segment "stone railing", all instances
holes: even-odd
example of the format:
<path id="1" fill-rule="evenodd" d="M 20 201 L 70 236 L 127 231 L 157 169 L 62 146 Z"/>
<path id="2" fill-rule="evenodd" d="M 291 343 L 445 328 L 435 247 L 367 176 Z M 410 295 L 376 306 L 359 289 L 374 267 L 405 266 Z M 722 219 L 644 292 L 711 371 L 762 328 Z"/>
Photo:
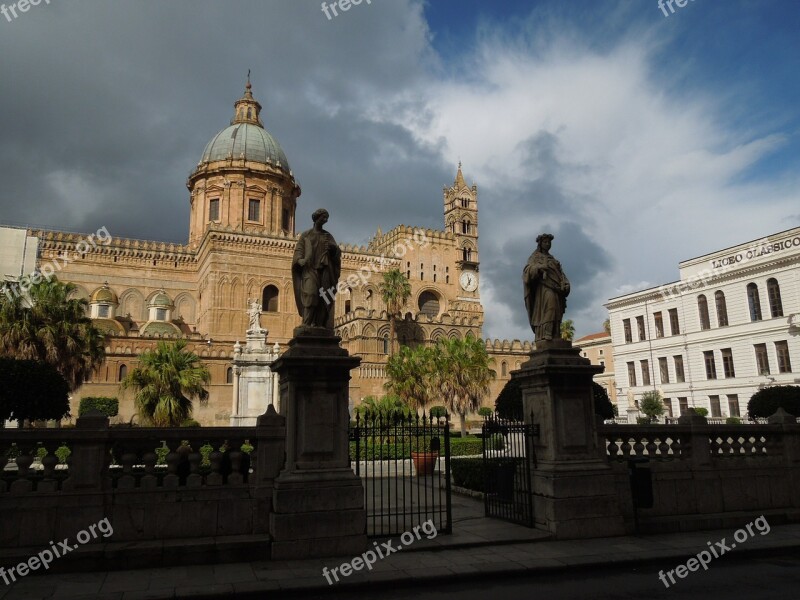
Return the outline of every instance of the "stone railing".
<path id="1" fill-rule="evenodd" d="M 154 539 L 266 533 L 268 529 L 273 483 L 285 462 L 285 420 L 271 406 L 254 427 L 186 428 L 110 428 L 107 417 L 97 414 L 80 417 L 74 429 L 0 429 L 0 546 L 11 548 L 29 546 L 74 534 L 73 530 L 108 517 L 114 526 L 113 542 Z"/>
<path id="2" fill-rule="evenodd" d="M 598 425 L 598 434 L 601 444 L 605 443 L 607 456 L 612 460 L 626 460 L 636 458 L 646 458 L 657 461 L 678 460 L 692 460 L 702 462 L 708 459 L 782 457 L 800 461 L 800 456 L 795 457 L 800 441 L 800 429 L 795 418 L 781 410 L 768 420 L 768 424 L 728 425 L 710 425 L 704 416 L 692 415 L 681 417 L 680 423 L 667 425 Z"/>

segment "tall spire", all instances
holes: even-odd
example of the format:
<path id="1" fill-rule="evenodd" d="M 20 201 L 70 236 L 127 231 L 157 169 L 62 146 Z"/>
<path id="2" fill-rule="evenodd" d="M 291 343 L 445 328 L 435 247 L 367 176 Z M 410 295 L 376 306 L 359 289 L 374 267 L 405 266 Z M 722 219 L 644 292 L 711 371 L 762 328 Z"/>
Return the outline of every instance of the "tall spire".
<path id="1" fill-rule="evenodd" d="M 263 124 L 260 118 L 261 104 L 253 98 L 251 89 L 250 74 L 249 68 L 243 97 L 236 101 L 235 105 L 235 114 L 230 124 L 244 123 L 256 125 L 263 128 Z"/>
<path id="2" fill-rule="evenodd" d="M 454 186 L 457 190 L 463 187 L 467 187 L 467 186 L 462 173 L 462 164 L 460 160 L 459 160 L 457 173 Z"/>

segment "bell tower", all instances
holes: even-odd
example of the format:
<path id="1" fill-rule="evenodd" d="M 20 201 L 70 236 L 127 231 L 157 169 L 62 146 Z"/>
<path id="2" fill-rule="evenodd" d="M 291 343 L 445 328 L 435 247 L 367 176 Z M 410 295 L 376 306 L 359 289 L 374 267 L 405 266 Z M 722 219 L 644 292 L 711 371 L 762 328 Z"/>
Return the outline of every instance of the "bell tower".
<path id="1" fill-rule="evenodd" d="M 443 189 L 445 230 L 454 234 L 457 241 L 459 255 L 457 263 L 462 271 L 472 271 L 477 273 L 479 265 L 478 244 L 478 209 L 477 202 L 478 194 L 476 185 L 468 186 L 465 181 L 462 172 L 460 161 L 453 187 Z"/>

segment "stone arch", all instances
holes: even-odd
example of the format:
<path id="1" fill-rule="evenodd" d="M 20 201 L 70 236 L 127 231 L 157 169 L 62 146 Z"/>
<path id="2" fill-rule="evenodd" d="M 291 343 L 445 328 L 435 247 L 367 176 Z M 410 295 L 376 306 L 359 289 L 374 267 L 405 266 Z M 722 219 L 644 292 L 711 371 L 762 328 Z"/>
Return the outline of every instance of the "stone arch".
<path id="1" fill-rule="evenodd" d="M 460 332 L 457 330 L 451 330 L 448 335 L 449 339 L 460 339 L 461 337 Z"/>
<path id="2" fill-rule="evenodd" d="M 432 332 L 430 336 L 430 340 L 435 343 L 442 339 L 446 339 L 447 335 L 445 331 L 441 328 L 437 328 Z"/>
<path id="3" fill-rule="evenodd" d="M 120 305 L 118 314 L 122 316 L 130 315 L 133 320 L 138 321 L 147 321 L 147 315 L 146 304 L 144 295 L 137 289 L 132 288 L 124 291 L 119 297 Z"/>
<path id="4" fill-rule="evenodd" d="M 236 308 L 242 307 L 243 309 L 246 305 L 246 300 L 243 296 L 243 285 L 241 281 L 238 277 L 234 277 L 231 282 L 229 297 L 227 305 L 228 306 Z"/>
<path id="5" fill-rule="evenodd" d="M 176 319 L 179 315 L 185 323 L 195 323 L 195 310 L 196 304 L 194 298 L 188 293 L 179 293 L 174 302 L 175 308 L 174 314 Z"/>

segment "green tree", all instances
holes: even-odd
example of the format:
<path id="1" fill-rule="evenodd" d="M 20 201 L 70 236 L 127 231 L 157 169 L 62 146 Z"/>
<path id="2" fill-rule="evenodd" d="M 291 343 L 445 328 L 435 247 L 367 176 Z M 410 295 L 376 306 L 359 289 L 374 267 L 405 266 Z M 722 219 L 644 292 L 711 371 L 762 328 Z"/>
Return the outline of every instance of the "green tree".
<path id="1" fill-rule="evenodd" d="M 69 387 L 62 375 L 51 365 L 40 361 L 20 360 L 0 357 L 0 424 L 10 419 L 16 420 L 21 428 L 26 421 L 54 419 L 59 420 L 69 415 Z"/>
<path id="2" fill-rule="evenodd" d="M 648 391 L 643 394 L 639 406 L 641 412 L 645 415 L 644 419 L 648 425 L 657 421 L 657 418 L 664 414 L 665 409 L 661 395 L 658 391 Z"/>
<path id="3" fill-rule="evenodd" d="M 601 385 L 595 382 L 592 382 L 592 386 L 594 399 L 594 406 L 595 414 L 600 416 L 604 419 L 613 419 L 615 416 L 614 406 L 611 401 L 605 388 Z"/>
<path id="4" fill-rule="evenodd" d="M 398 397 L 408 406 L 415 410 L 428 406 L 435 398 L 432 382 L 433 376 L 433 348 L 421 346 L 413 348 L 402 346 L 399 352 L 389 357 L 386 368 L 387 380 L 384 386 L 388 392 Z"/>
<path id="5" fill-rule="evenodd" d="M 6 293 L 0 294 L 0 356 L 44 362 L 54 367 L 66 381 L 70 391 L 77 389 L 104 360 L 104 337 L 86 315 L 88 305 L 86 300 L 71 297 L 77 288 L 71 283 L 63 283 L 53 277 L 35 282 L 25 293 L 18 282 L 7 283 Z"/>
<path id="6" fill-rule="evenodd" d="M 495 402 L 495 408 L 498 415 L 501 419 L 520 421 L 524 420 L 523 413 L 523 404 L 522 393 L 518 379 L 511 379 L 505 385 L 499 394 Z"/>
<path id="7" fill-rule="evenodd" d="M 573 321 L 568 319 L 561 322 L 561 337 L 563 340 L 572 341 L 575 333 L 575 329 Z"/>
<path id="8" fill-rule="evenodd" d="M 401 418 L 407 416 L 410 411 L 409 406 L 398 396 L 391 394 L 386 394 L 379 398 L 371 395 L 364 398 L 359 406 L 355 408 L 355 412 L 362 415 L 367 414 L 371 416 L 377 417 L 386 422 L 389 422 L 396 418 Z"/>
<path id="9" fill-rule="evenodd" d="M 464 339 L 440 340 L 433 348 L 432 363 L 433 387 L 438 393 L 449 411 L 459 415 L 461 436 L 466 437 L 466 414 L 475 412 L 481 407 L 483 399 L 489 392 L 491 382 L 497 374 L 490 367 L 491 359 L 482 340 L 468 337 Z"/>
<path id="10" fill-rule="evenodd" d="M 797 417 L 800 416 L 800 386 L 784 385 L 786 386 L 773 386 L 764 388 L 760 390 L 753 395 L 748 403 L 748 414 L 751 419 L 762 418 L 767 418 L 775 413 L 778 408 L 782 408 L 788 413 Z"/>
<path id="11" fill-rule="evenodd" d="M 411 286 L 408 279 L 404 273 L 395 268 L 390 270 L 383 274 L 383 281 L 380 283 L 379 288 L 383 300 L 386 305 L 390 323 L 390 355 L 394 355 L 396 336 L 396 321 L 411 294 Z"/>
<path id="12" fill-rule="evenodd" d="M 143 352 L 139 358 L 139 365 L 127 375 L 120 385 L 123 390 L 130 388 L 136 389 L 135 404 L 141 420 L 158 427 L 178 427 L 183 422 L 192 417 L 193 407 L 193 398 L 198 398 L 202 403 L 208 399 L 208 393 L 205 387 L 210 381 L 209 371 L 196 354 L 186 349 L 187 344 L 184 339 L 172 343 L 164 341 L 158 342 L 156 349 Z"/>

